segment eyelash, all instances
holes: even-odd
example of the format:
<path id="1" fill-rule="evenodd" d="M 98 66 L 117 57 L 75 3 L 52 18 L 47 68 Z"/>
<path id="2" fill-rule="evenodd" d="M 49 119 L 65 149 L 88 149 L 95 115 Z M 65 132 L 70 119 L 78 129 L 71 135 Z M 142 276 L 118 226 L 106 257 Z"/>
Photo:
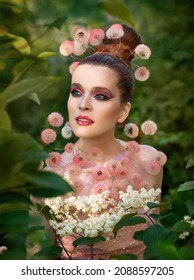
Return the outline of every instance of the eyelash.
<path id="1" fill-rule="evenodd" d="M 109 95 L 101 93 L 96 93 L 95 95 L 94 93 L 94 98 L 97 100 L 102 101 L 106 101 L 111 99 L 112 97 L 109 96 Z M 83 93 L 77 89 L 72 89 L 71 92 L 70 92 L 73 97 L 79 97 L 83 95 Z"/>

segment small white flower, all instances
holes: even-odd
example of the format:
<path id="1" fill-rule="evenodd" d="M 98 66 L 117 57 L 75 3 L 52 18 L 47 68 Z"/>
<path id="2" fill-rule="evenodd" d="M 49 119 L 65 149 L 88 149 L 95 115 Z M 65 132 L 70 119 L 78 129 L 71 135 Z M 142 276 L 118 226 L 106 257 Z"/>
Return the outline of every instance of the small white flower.
<path id="1" fill-rule="evenodd" d="M 179 239 L 185 239 L 188 235 L 189 237 L 189 232 L 187 231 L 184 232 L 179 235 Z"/>
<path id="2" fill-rule="evenodd" d="M 64 126 L 61 131 L 62 136 L 66 139 L 71 138 L 73 134 L 72 131 L 71 127 L 69 126 Z"/>

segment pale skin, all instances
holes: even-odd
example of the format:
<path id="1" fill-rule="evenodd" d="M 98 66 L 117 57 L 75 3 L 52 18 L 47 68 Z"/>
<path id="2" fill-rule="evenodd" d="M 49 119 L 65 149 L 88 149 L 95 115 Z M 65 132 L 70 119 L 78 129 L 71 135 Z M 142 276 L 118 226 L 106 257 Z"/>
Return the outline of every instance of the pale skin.
<path id="1" fill-rule="evenodd" d="M 120 99 L 120 91 L 117 85 L 118 76 L 113 70 L 103 66 L 94 66 L 85 64 L 87 65 L 79 65 L 74 72 L 72 78 L 71 92 L 68 101 L 69 120 L 74 133 L 79 139 L 76 144 L 77 147 L 83 151 L 87 151 L 90 146 L 98 146 L 103 152 L 104 156 L 104 160 L 110 159 L 122 151 L 122 147 L 114 136 L 115 130 L 117 123 L 122 123 L 128 116 L 131 106 L 129 102 L 125 104 L 121 104 Z M 75 120 L 75 118 L 80 115 L 87 116 L 95 122 L 88 126 L 79 126 Z"/>
<path id="2" fill-rule="evenodd" d="M 120 153 L 123 149 L 123 141 L 119 141 L 114 137 L 116 125 L 125 121 L 129 114 L 132 105 L 127 101 L 125 104 L 121 103 L 121 95 L 120 90 L 117 84 L 118 80 L 118 76 L 116 72 L 108 67 L 85 64 L 77 67 L 73 73 L 68 105 L 69 119 L 73 132 L 79 139 L 75 145 L 78 150 L 87 153 L 89 147 L 97 146 L 102 150 L 104 156 L 103 161 L 109 160 Z M 147 178 L 151 186 L 161 187 L 162 181 L 162 171 L 158 174 Z M 85 125 L 87 126 L 79 125 L 76 121 L 76 117 L 81 115 L 89 117 L 94 122 L 90 125 Z M 148 154 L 150 160 L 155 154 L 155 149 L 146 145 L 141 145 L 140 156 L 144 153 Z M 137 158 L 134 165 L 135 171 L 140 171 L 141 174 L 142 166 L 141 160 Z"/>

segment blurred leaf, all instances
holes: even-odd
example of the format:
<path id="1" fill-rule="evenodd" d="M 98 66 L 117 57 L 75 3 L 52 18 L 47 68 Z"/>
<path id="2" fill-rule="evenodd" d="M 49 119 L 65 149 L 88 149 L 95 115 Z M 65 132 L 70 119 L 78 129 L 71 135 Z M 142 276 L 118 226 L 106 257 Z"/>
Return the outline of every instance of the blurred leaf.
<path id="1" fill-rule="evenodd" d="M 102 236 L 98 236 L 93 238 L 85 237 L 81 237 L 77 239 L 73 242 L 73 246 L 76 247 L 80 245 L 88 245 L 90 246 L 102 241 L 103 241 L 107 240 Z"/>
<path id="2" fill-rule="evenodd" d="M 6 110 L 3 105 L 4 104 L 0 104 L 0 130 L 11 131 L 11 129 L 12 123 L 11 125 L 11 120 Z"/>
<path id="3" fill-rule="evenodd" d="M 119 229 L 125 226 L 129 226 L 138 224 L 142 223 L 146 223 L 146 219 L 142 217 L 138 216 L 134 216 L 137 214 L 133 213 L 131 214 L 127 214 L 123 216 L 119 222 L 115 225 L 113 231 L 115 237 Z"/>
<path id="4" fill-rule="evenodd" d="M 42 59 L 46 59 L 54 56 L 57 54 L 55 52 L 47 51 L 43 52 L 41 52 L 37 57 Z"/>
<path id="5" fill-rule="evenodd" d="M 25 232 L 26 233 L 27 233 L 39 230 L 45 230 L 45 227 L 43 226 L 35 226 L 37 227 L 23 228 L 17 228 L 13 230 L 12 230 L 6 234 L 3 238 L 3 239 L 14 238 L 18 236 L 19 235 L 20 235 Z"/>
<path id="6" fill-rule="evenodd" d="M 100 7 L 109 14 L 126 22 L 129 24 L 134 26 L 134 24 L 135 24 L 131 13 L 128 7 L 128 6 L 121 2 L 117 0 L 113 1 L 109 0 L 105 0 L 101 2 L 96 5 Z"/>
<path id="7" fill-rule="evenodd" d="M 39 78 L 25 79 L 15 84 L 12 84 L 5 89 L 0 95 L 0 102 L 10 102 L 17 99 L 25 96 L 30 95 L 35 92 L 39 92 L 43 91 L 47 88 L 54 84 L 59 82 L 62 79 L 55 77 L 41 77 Z"/>
<path id="8" fill-rule="evenodd" d="M 22 54 L 25 55 L 29 55 L 31 52 L 31 48 L 28 43 L 27 40 L 22 37 L 17 36 L 13 34 L 7 33 L 4 34 L 7 35 L 8 38 L 14 39 L 11 43 L 15 48 L 17 50 Z"/>
<path id="9" fill-rule="evenodd" d="M 184 261 L 185 260 L 194 260 L 194 246 L 192 245 L 188 246 L 183 246 L 180 250 L 181 254 L 182 253 Z"/>
<path id="10" fill-rule="evenodd" d="M 30 183 L 33 184 L 26 188 L 27 191 L 35 196 L 42 197 L 52 197 L 64 194 L 68 192 L 72 191 L 72 188 L 63 178 L 56 174 L 51 172 L 45 171 L 37 171 L 39 172 L 34 172 L 31 174 L 23 174 L 24 178 Z"/>
<path id="11" fill-rule="evenodd" d="M 33 92 L 35 93 L 33 93 L 29 96 L 27 98 L 33 101 L 39 105 L 40 105 L 40 100 L 37 94 L 38 93 Z"/>
<path id="12" fill-rule="evenodd" d="M 21 210 L 29 211 L 30 209 L 29 205 L 22 203 L 3 203 L 5 204 L 1 204 L 0 207 L 0 214 L 10 212 Z"/>
<path id="13" fill-rule="evenodd" d="M 189 214 L 192 215 L 194 214 L 194 201 L 193 200 L 190 200 L 186 201 L 186 204 Z"/>
<path id="14" fill-rule="evenodd" d="M 59 29 L 65 24 L 67 19 L 69 18 L 67 17 L 63 17 L 65 16 L 61 17 L 60 17 L 53 21 L 53 22 L 46 24 L 44 25 L 50 28 L 55 27 Z"/>
<path id="15" fill-rule="evenodd" d="M 192 226 L 188 223 L 184 221 L 179 221 L 170 229 L 173 231 L 180 232 L 189 231 L 191 227 Z"/>
<path id="16" fill-rule="evenodd" d="M 194 155 L 192 155 L 192 156 L 187 163 L 186 168 L 186 169 L 192 166 L 194 166 Z"/>
<path id="17" fill-rule="evenodd" d="M 194 190 L 194 181 L 188 181 L 184 183 L 179 186 L 177 191 L 179 192 L 182 191 Z"/>
<path id="18" fill-rule="evenodd" d="M 58 246 L 54 245 L 50 246 L 44 248 L 35 254 L 33 255 L 33 259 L 38 260 L 47 260 L 54 259 L 59 256 L 62 252 L 62 248 Z"/>
<path id="19" fill-rule="evenodd" d="M 0 260 L 24 260 L 26 255 L 26 250 L 24 249 L 12 248 L 11 249 L 9 248 L 5 253 L 1 254 L 0 255 Z"/>

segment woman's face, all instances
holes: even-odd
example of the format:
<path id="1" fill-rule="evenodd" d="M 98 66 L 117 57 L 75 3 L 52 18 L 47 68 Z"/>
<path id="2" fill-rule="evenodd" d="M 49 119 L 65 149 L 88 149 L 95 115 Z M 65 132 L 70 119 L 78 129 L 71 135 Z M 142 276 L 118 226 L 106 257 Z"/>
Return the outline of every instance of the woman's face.
<path id="1" fill-rule="evenodd" d="M 117 123 L 122 123 L 128 115 L 130 108 L 130 102 L 125 105 L 121 105 L 121 94 L 117 85 L 118 77 L 114 71 L 104 66 L 96 66 L 85 64 L 77 67 L 74 71 L 72 77 L 72 81 L 70 93 L 68 101 L 68 108 L 70 124 L 75 135 L 80 138 L 93 138 L 105 137 L 105 138 L 114 136 L 115 127 Z"/>

